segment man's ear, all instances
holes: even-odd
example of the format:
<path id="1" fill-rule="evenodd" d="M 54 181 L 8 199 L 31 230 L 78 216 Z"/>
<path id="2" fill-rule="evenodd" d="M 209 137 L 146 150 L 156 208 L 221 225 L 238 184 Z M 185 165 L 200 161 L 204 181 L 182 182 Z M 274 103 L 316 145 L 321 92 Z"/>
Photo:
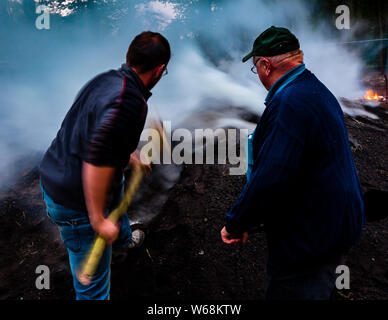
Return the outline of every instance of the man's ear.
<path id="1" fill-rule="evenodd" d="M 166 64 L 162 64 L 164 65 L 161 65 L 155 68 L 155 76 L 157 77 L 161 76 L 162 72 L 163 73 L 166 66 Z"/>
<path id="2" fill-rule="evenodd" d="M 265 68 L 265 71 L 267 75 L 268 77 L 272 69 L 272 67 L 270 62 L 267 58 L 263 58 L 262 60 L 264 64 Z"/>

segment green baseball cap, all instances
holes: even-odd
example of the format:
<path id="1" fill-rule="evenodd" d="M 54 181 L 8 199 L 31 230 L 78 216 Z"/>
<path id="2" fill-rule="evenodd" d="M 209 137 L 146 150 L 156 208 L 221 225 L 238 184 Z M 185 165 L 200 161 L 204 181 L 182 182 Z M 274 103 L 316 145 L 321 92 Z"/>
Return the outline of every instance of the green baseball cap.
<path id="1" fill-rule="evenodd" d="M 245 62 L 249 59 L 254 56 L 269 57 L 278 55 L 282 54 L 299 49 L 300 45 L 298 40 L 288 29 L 280 27 L 271 26 L 259 35 L 254 42 L 253 47 L 251 52 L 242 59 L 242 62 Z"/>

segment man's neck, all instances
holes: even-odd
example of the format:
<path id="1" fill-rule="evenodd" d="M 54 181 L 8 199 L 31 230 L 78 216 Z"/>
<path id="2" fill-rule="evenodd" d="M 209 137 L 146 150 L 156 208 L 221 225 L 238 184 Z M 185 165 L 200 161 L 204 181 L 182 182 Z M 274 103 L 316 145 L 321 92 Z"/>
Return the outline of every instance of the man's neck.
<path id="1" fill-rule="evenodd" d="M 267 90 L 269 91 L 272 86 L 282 77 L 291 70 L 299 65 L 303 63 L 297 62 L 293 62 L 295 63 L 290 63 L 285 66 L 281 69 L 278 70 L 274 72 L 273 76 L 270 78 Z"/>
<path id="2" fill-rule="evenodd" d="M 140 73 L 136 68 L 132 67 L 131 67 L 132 69 L 138 76 L 143 83 L 146 88 L 148 87 L 148 85 L 150 77 L 148 73 Z"/>

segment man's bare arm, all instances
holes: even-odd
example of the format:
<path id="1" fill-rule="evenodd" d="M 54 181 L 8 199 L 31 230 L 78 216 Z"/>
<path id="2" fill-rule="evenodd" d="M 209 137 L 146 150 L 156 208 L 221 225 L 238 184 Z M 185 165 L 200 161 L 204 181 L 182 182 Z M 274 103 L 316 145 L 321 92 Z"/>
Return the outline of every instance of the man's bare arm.
<path id="1" fill-rule="evenodd" d="M 83 168 L 82 172 L 83 186 L 86 204 L 90 221 L 93 229 L 107 241 L 108 246 L 112 244 L 117 238 L 119 231 L 118 226 L 105 218 L 104 213 L 106 209 L 106 203 L 107 197 L 113 178 L 116 168 L 110 167 L 95 166 L 87 162 L 83 162 Z"/>

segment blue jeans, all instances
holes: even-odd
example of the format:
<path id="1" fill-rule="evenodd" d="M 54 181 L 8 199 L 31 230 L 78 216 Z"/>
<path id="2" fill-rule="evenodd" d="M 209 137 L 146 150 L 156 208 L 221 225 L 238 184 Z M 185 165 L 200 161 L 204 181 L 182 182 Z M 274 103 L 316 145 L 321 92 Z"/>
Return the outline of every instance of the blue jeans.
<path id="1" fill-rule="evenodd" d="M 56 223 L 59 229 L 61 237 L 68 251 L 70 266 L 73 278 L 73 284 L 77 300 L 108 300 L 110 289 L 110 269 L 112 254 L 112 247 L 106 248 L 93 278 L 90 285 L 85 286 L 80 283 L 75 275 L 79 270 L 80 266 L 94 241 L 96 234 L 91 226 L 87 212 L 78 211 L 65 207 L 54 202 L 47 194 L 41 185 L 41 188 L 46 205 L 46 211 L 49 218 Z M 126 247 L 132 239 L 132 232 L 127 214 L 120 219 L 121 224 L 119 237 L 114 243 L 113 248 Z"/>

